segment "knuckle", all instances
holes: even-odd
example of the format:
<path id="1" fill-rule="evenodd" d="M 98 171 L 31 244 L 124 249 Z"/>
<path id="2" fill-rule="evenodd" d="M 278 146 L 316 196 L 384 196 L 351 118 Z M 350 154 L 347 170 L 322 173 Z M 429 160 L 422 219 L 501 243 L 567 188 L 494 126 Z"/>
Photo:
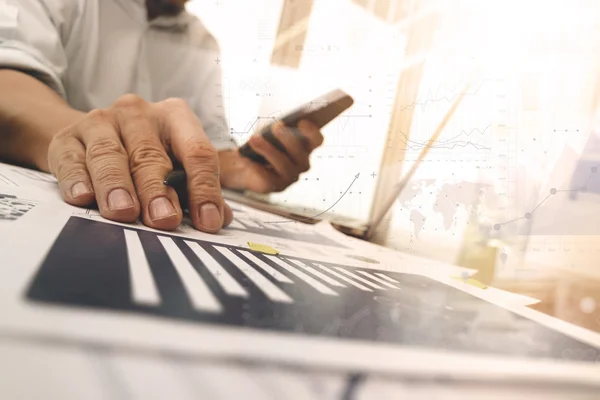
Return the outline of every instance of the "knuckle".
<path id="1" fill-rule="evenodd" d="M 156 178 L 157 179 L 150 179 L 138 180 L 136 179 L 135 183 L 136 191 L 141 201 L 147 201 L 155 195 L 165 193 L 165 187 L 160 179 Z"/>
<path id="2" fill-rule="evenodd" d="M 56 163 L 54 167 L 55 169 L 55 174 L 60 181 L 67 181 L 79 179 L 85 174 L 85 161 L 77 150 L 64 150 L 57 157 Z"/>
<path id="3" fill-rule="evenodd" d="M 132 174 L 134 174 L 139 170 L 147 166 L 152 167 L 158 166 L 171 168 L 171 162 L 164 150 L 159 143 L 148 141 L 143 141 L 130 151 L 129 158 L 129 162 Z"/>
<path id="4" fill-rule="evenodd" d="M 82 164 L 76 165 L 72 164 L 70 165 L 63 165 L 58 167 L 57 170 L 58 178 L 60 182 L 70 182 L 82 180 L 87 180 L 84 170 L 84 165 Z"/>
<path id="5" fill-rule="evenodd" d="M 220 186 L 218 181 L 215 176 L 211 174 L 202 173 L 200 174 L 194 175 L 191 179 L 189 183 L 192 188 L 197 188 L 201 187 L 203 191 L 204 190 L 208 192 L 220 190 Z"/>
<path id="6" fill-rule="evenodd" d="M 88 113 L 86 118 L 88 122 L 92 123 L 97 123 L 105 121 L 109 119 L 109 113 L 107 110 L 101 109 L 94 109 Z"/>
<path id="7" fill-rule="evenodd" d="M 115 157 L 121 157 L 126 156 L 125 151 L 121 143 L 117 140 L 110 138 L 98 138 L 87 147 L 87 155 L 91 161 L 107 161 L 107 163 L 110 163 L 108 159 Z"/>
<path id="8" fill-rule="evenodd" d="M 218 157 L 218 153 L 212 144 L 208 141 L 197 139 L 192 140 L 188 140 L 185 144 L 185 150 L 184 157 L 190 161 L 195 161 L 203 164 L 212 165 L 217 165 Z"/>
<path id="9" fill-rule="evenodd" d="M 56 162 L 58 168 L 65 167 L 77 166 L 81 165 L 85 163 L 83 158 L 79 151 L 72 149 L 64 149 L 57 155 Z"/>
<path id="10" fill-rule="evenodd" d="M 170 108 L 178 108 L 176 109 L 185 108 L 189 108 L 187 101 L 181 98 L 171 97 L 173 98 L 168 98 L 164 100 L 161 102 L 165 107 Z"/>
<path id="11" fill-rule="evenodd" d="M 55 176 L 60 177 L 61 175 L 61 169 L 72 165 L 78 162 L 85 162 L 85 158 L 84 155 L 72 146 L 69 146 L 69 140 L 66 133 L 61 132 L 53 137 L 53 138 L 49 145 L 47 153 L 48 161 L 50 170 Z"/>
<path id="12" fill-rule="evenodd" d="M 220 185 L 218 181 L 214 176 L 205 174 L 198 174 L 191 178 L 189 183 L 190 191 L 190 198 L 193 202 L 198 203 L 203 201 L 208 198 L 220 198 L 221 192 Z"/>
<path id="13" fill-rule="evenodd" d="M 131 109 L 132 108 L 136 109 L 144 107 L 146 105 L 146 101 L 141 97 L 135 94 L 125 94 L 117 99 L 114 103 L 114 106 L 117 108 Z"/>
<path id="14" fill-rule="evenodd" d="M 97 181 L 104 185 L 109 186 L 117 186 L 123 184 L 127 175 L 127 172 L 122 170 L 117 166 L 113 164 L 107 163 L 101 163 L 95 168 L 95 172 L 94 181 Z"/>

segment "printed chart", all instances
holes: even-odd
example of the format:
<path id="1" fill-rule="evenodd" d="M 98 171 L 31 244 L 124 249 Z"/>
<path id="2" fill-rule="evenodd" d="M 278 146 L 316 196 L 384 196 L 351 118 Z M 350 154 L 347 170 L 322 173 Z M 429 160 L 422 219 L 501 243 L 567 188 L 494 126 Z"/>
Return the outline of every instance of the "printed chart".
<path id="1" fill-rule="evenodd" d="M 296 335 L 330 337 L 477 352 L 570 359 L 571 354 L 583 351 L 591 354 L 590 360 L 596 360 L 600 351 L 563 334 L 446 285 L 421 276 L 318 262 L 304 258 L 257 253 L 243 248 L 142 230 L 71 216 L 43 261 L 26 293 L 28 300 L 55 306 L 74 306 L 182 320 L 195 323 L 284 332 Z"/>

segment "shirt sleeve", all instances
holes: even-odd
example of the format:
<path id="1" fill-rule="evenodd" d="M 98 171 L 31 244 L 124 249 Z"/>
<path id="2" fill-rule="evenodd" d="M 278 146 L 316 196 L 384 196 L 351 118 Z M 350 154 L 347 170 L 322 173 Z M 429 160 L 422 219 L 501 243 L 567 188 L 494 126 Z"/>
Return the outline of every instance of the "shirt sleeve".
<path id="1" fill-rule="evenodd" d="M 213 36 L 203 27 L 199 21 L 196 21 L 196 25 L 194 30 L 197 38 L 202 37 L 200 41 L 193 40 L 195 50 L 199 56 L 198 61 L 200 71 L 197 72 L 201 78 L 201 82 L 199 88 L 195 94 L 194 110 L 203 125 L 205 131 L 214 147 L 219 151 L 236 149 L 238 145 L 229 131 L 223 99 L 222 72 L 220 61 L 220 53 L 218 45 Z"/>
<path id="2" fill-rule="evenodd" d="M 65 15 L 69 13 L 75 2 L 71 0 L 0 0 L 0 68 L 5 68 L 19 70 L 29 74 L 51 87 L 63 97 L 66 97 L 65 89 L 62 82 L 67 66 L 67 60 L 61 36 L 64 25 Z"/>

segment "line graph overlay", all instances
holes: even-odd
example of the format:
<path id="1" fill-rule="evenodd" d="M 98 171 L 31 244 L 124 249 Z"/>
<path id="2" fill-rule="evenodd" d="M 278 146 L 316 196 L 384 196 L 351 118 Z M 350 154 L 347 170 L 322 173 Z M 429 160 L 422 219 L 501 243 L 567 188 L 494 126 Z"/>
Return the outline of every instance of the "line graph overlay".
<path id="1" fill-rule="evenodd" d="M 444 140 L 439 140 L 433 143 L 429 144 L 425 141 L 409 140 L 409 135 L 403 132 L 399 133 L 404 137 L 401 140 L 408 150 L 420 150 L 426 147 L 433 149 L 447 149 L 451 150 L 457 147 L 461 147 L 465 148 L 469 145 L 478 150 L 492 150 L 491 148 L 474 142 L 470 140 L 457 140 L 463 135 L 469 137 L 476 132 L 483 136 L 492 125 L 491 123 L 482 130 L 478 128 L 475 128 L 470 131 L 462 130 L 459 134 Z"/>
<path id="2" fill-rule="evenodd" d="M 550 193 L 535 206 L 531 211 L 526 213 L 522 216 L 505 222 L 497 223 L 493 226 L 494 230 L 499 231 L 502 226 L 506 225 L 522 220 L 526 219 L 527 220 L 532 218 L 536 210 L 537 210 L 551 197 L 559 193 L 568 193 L 579 192 L 584 193 L 588 190 L 587 186 L 591 180 L 592 176 L 596 174 L 600 165 L 591 168 L 588 177 L 585 182 L 583 186 L 573 189 L 561 189 L 551 188 Z"/>
<path id="3" fill-rule="evenodd" d="M 464 91 L 465 92 L 457 92 L 452 95 L 446 95 L 435 97 L 429 97 L 423 100 L 417 100 L 415 101 L 400 107 L 396 110 L 401 111 L 405 111 L 414 108 L 418 106 L 425 106 L 430 103 L 434 103 L 438 102 L 443 101 L 450 103 L 457 97 L 462 95 L 467 96 L 472 96 L 477 94 L 485 84 L 485 83 L 494 79 L 484 79 L 476 89 Z M 460 83 L 453 91 L 455 91 L 460 87 L 464 86 L 464 83 Z"/>
<path id="4" fill-rule="evenodd" d="M 348 187 L 344 193 L 329 207 L 323 211 L 317 214 L 303 219 L 297 220 L 291 220 L 269 221 L 264 221 L 263 224 L 276 224 L 287 223 L 294 222 L 292 223 L 309 221 L 326 213 L 332 209 L 343 199 L 359 177 L 360 173 L 355 175 L 353 180 Z"/>

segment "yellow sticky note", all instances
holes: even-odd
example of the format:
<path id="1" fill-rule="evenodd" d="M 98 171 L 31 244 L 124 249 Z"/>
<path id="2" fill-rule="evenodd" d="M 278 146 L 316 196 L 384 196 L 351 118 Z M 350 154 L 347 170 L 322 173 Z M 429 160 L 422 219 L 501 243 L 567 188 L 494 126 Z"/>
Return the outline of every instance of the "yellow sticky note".
<path id="1" fill-rule="evenodd" d="M 257 243 L 249 242 L 247 242 L 250 249 L 256 251 L 258 251 L 264 253 L 274 255 L 279 254 L 279 251 L 269 246 Z"/>
<path id="2" fill-rule="evenodd" d="M 461 280 L 461 281 L 481 289 L 487 289 L 488 286 L 482 283 L 475 279 L 471 278 L 463 279 L 465 278 L 459 277 L 454 277 L 454 279 Z"/>

